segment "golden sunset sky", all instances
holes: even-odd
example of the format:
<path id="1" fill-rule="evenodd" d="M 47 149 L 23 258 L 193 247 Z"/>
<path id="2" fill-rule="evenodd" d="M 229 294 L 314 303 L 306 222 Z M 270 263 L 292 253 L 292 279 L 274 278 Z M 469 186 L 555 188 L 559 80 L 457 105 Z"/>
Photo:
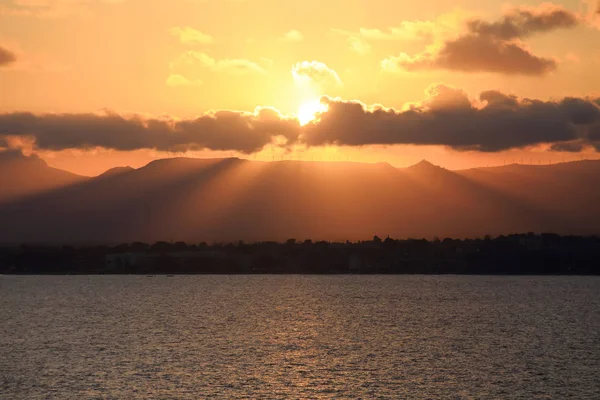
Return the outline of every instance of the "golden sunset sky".
<path id="1" fill-rule="evenodd" d="M 556 3 L 459 0 L 426 0 L 415 2 L 372 0 L 306 0 L 298 2 L 275 0 L 0 0 L 0 147 L 21 147 L 24 152 L 35 152 L 53 166 L 92 176 L 118 164 L 139 167 L 152 159 L 180 155 L 203 157 L 238 156 L 251 159 L 346 160 L 409 165 L 424 159 L 451 169 L 525 161 L 541 163 L 599 157 L 600 129 L 600 4 L 573 0 Z M 522 139 L 525 128 L 540 134 Z M 164 135 L 179 135 L 178 140 L 165 142 Z M 555 126 L 565 123 L 563 131 L 552 132 Z"/>

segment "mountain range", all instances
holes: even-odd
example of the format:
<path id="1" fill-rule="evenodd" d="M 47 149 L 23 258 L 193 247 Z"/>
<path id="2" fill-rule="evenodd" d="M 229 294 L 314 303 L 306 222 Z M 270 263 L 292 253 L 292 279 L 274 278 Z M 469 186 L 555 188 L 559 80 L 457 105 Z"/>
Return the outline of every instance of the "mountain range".
<path id="1" fill-rule="evenodd" d="M 314 162 L 291 161 L 263 162 L 234 158 L 214 159 L 175 158 L 156 160 L 139 169 L 126 167 L 114 168 L 97 177 L 84 177 L 50 167 L 37 156 L 25 156 L 19 152 L 5 151 L 0 156 L 0 243 L 40 243 L 59 244 L 176 241 L 198 242 L 302 239 L 325 240 L 364 240 L 374 236 L 402 238 L 471 237 L 533 231 L 588 235 L 600 233 L 600 160 L 590 160 L 549 165 L 512 165 L 451 171 L 424 161 L 407 168 L 396 168 L 386 163 Z"/>

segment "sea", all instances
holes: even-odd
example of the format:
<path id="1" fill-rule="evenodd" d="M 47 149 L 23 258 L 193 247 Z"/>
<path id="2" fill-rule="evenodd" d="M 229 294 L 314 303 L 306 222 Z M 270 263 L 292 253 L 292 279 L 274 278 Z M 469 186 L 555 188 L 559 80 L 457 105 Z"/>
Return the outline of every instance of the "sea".
<path id="1" fill-rule="evenodd" d="M 600 277 L 542 276 L 305 276 L 300 275 L 204 276 L 0 276 L 0 399 L 456 399 L 600 399 Z"/>

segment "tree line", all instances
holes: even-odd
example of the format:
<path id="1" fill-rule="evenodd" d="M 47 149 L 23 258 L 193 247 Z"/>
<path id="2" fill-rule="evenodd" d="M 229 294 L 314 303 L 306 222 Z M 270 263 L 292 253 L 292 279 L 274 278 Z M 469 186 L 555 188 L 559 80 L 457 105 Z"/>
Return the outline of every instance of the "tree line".
<path id="1" fill-rule="evenodd" d="M 583 275 L 600 275 L 600 236 L 567 236 L 528 233 L 473 239 L 396 239 L 375 237 L 371 240 L 355 242 L 333 242 L 290 239 L 284 242 L 226 243 L 209 243 L 190 244 L 182 242 L 130 243 L 115 245 L 61 246 L 37 245 L 0 246 L 0 274 L 235 274 L 468 274 L 553 275 L 560 274 Z"/>

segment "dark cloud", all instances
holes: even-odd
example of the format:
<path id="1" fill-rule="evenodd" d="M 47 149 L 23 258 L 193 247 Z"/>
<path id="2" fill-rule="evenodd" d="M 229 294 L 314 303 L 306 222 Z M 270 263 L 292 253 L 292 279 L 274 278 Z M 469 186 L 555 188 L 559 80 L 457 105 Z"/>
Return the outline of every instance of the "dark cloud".
<path id="1" fill-rule="evenodd" d="M 563 109 L 570 117 L 571 122 L 575 125 L 593 125 L 595 122 L 600 121 L 600 102 L 596 99 L 587 99 L 567 97 L 562 100 L 561 103 Z"/>
<path id="2" fill-rule="evenodd" d="M 283 118 L 274 110 L 263 108 L 254 113 L 245 113 L 230 111 L 221 111 L 196 118 L 177 121 L 138 117 L 128 118 L 112 113 L 102 115 L 92 114 L 49 114 L 37 115 L 30 113 L 16 113 L 0 114 L 0 136 L 25 136 L 34 138 L 36 148 L 54 150 L 101 147 L 120 150 L 153 149 L 164 151 L 180 151 L 206 149 L 215 150 L 232 150 L 248 153 L 257 151 L 270 142 L 273 137 L 281 135 L 293 141 L 298 136 L 300 127 L 297 120 Z"/>
<path id="3" fill-rule="evenodd" d="M 543 75 L 556 69 L 556 62 L 551 59 L 536 56 L 520 44 L 507 41 L 498 40 L 490 36 L 468 35 L 445 43 L 438 53 L 429 57 L 420 57 L 413 59 L 400 60 L 400 65 L 408 70 L 433 69 L 445 69 L 466 72 L 491 72 L 511 75 L 515 74 L 528 75 Z"/>
<path id="4" fill-rule="evenodd" d="M 444 69 L 468 72 L 490 72 L 511 75 L 517 74 L 526 75 L 543 75 L 557 68 L 555 60 L 535 55 L 518 40 L 537 34 L 563 28 L 575 27 L 579 22 L 578 16 L 559 6 L 545 4 L 535 8 L 516 8 L 511 10 L 499 21 L 491 22 L 475 19 L 467 22 L 467 32 L 459 37 L 447 40 L 434 52 L 425 52 L 412 57 L 404 54 L 386 59 L 383 64 L 388 70 L 403 69 L 407 70 Z"/>
<path id="5" fill-rule="evenodd" d="M 498 91 L 492 90 L 488 90 L 490 91 L 485 91 L 480 94 L 480 100 L 487 102 L 489 106 L 499 107 L 516 108 L 519 104 L 519 100 L 517 96 L 512 95 L 508 95 Z"/>
<path id="6" fill-rule="evenodd" d="M 325 97 L 321 100 L 328 106 L 328 111 L 321 113 L 316 121 L 301 127 L 296 119 L 287 118 L 270 108 L 259 109 L 254 113 L 219 111 L 196 118 L 180 120 L 136 117 L 127 118 L 117 114 L 52 114 L 12 113 L 0 114 L 0 141 L 10 136 L 25 137 L 33 140 L 34 148 L 47 150 L 84 149 L 99 147 L 121 150 L 154 149 L 161 151 L 214 150 L 229 150 L 250 153 L 258 151 L 278 136 L 285 137 L 287 145 L 301 144 L 316 146 L 331 144 L 350 146 L 403 144 L 448 146 L 454 149 L 492 152 L 543 144 L 555 145 L 553 149 L 570 149 L 577 152 L 575 145 L 600 147 L 600 100 L 585 98 L 565 98 L 554 101 L 546 101 L 520 98 L 497 91 L 486 91 L 481 93 L 478 101 L 472 100 L 464 91 L 443 85 L 431 85 L 423 101 L 406 105 L 402 110 L 390 109 L 379 106 L 368 107 L 359 101 L 347 101 Z"/>
<path id="7" fill-rule="evenodd" d="M 598 147 L 596 148 L 600 148 L 600 123 L 598 123 L 590 128 L 589 139 Z"/>
<path id="8" fill-rule="evenodd" d="M 8 65 L 16 61 L 16 55 L 12 52 L 5 48 L 1 46 L 0 47 L 0 67 L 3 66 Z"/>
<path id="9" fill-rule="evenodd" d="M 579 18 L 573 13 L 559 6 L 549 4 L 545 4 L 535 8 L 519 8 L 513 9 L 499 21 L 491 22 L 475 19 L 468 21 L 467 26 L 470 32 L 478 35 L 491 36 L 505 40 L 528 37 L 536 33 L 548 32 L 560 28 L 568 28 L 575 27 L 579 22 Z"/>
<path id="10" fill-rule="evenodd" d="M 583 142 L 577 141 L 572 141 L 574 142 L 557 143 L 553 144 L 550 148 L 551 151 L 560 152 L 579 152 L 583 150 L 585 146 Z"/>
<path id="11" fill-rule="evenodd" d="M 306 126 L 303 139 L 309 145 L 314 146 L 328 144 L 347 145 L 351 146 L 401 144 L 432 145 L 444 145 L 460 150 L 473 150 L 491 152 L 548 143 L 561 143 L 587 139 L 595 125 L 600 123 L 600 108 L 590 100 L 568 98 L 558 101 L 548 101 L 521 99 L 494 91 L 483 92 L 480 97 L 483 104 L 471 103 L 462 91 L 443 86 L 429 92 L 433 97 L 412 105 L 408 109 L 401 111 L 379 107 L 369 109 L 361 103 L 325 98 L 330 110 L 322 115 L 320 121 Z M 454 100 L 439 102 L 438 96 Z"/>

